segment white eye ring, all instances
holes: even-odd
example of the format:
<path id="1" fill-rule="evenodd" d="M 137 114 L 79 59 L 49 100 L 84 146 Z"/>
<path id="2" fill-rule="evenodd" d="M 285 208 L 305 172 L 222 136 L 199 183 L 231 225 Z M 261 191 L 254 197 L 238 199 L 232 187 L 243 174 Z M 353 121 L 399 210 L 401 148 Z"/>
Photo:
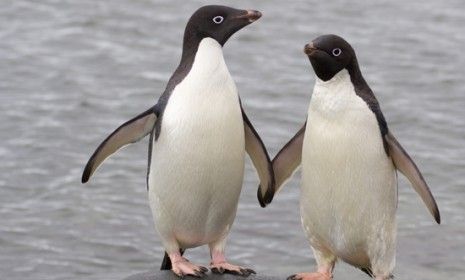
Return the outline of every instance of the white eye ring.
<path id="1" fill-rule="evenodd" d="M 221 16 L 216 16 L 213 18 L 213 22 L 216 24 L 221 24 L 223 22 L 224 18 Z"/>
<path id="2" fill-rule="evenodd" d="M 340 48 L 336 48 L 332 50 L 332 52 L 333 56 L 337 57 L 338 56 L 342 53 L 342 50 Z"/>

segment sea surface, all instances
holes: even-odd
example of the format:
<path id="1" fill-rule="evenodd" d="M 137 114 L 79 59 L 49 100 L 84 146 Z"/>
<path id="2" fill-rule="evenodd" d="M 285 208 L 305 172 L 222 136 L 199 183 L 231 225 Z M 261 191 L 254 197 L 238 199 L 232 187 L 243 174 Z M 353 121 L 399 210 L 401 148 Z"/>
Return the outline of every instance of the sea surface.
<path id="1" fill-rule="evenodd" d="M 334 33 L 345 37 L 355 48 L 364 76 L 377 96 L 390 128 L 418 164 L 428 182 L 441 210 L 442 225 L 436 224 L 406 179 L 400 176 L 399 188 L 397 265 L 394 272 L 397 280 L 465 279 L 465 2 L 461 0 L 387 1 L 227 1 L 95 0 L 1 0 L 0 12 L 0 279 L 121 279 L 134 273 L 158 268 L 164 252 L 153 225 L 145 184 L 148 138 L 121 151 L 101 167 L 85 186 L 80 183 L 81 173 L 88 158 L 101 141 L 120 124 L 152 106 L 157 100 L 180 59 L 182 35 L 187 19 L 200 5 L 219 3 L 260 10 L 264 16 L 232 37 L 224 47 L 225 59 L 236 82 L 246 111 L 273 156 L 304 123 L 315 77 L 302 47 L 320 34 Z M 246 173 L 236 220 L 227 243 L 227 254 L 231 262 L 249 266 L 261 273 L 283 276 L 314 269 L 315 261 L 300 224 L 298 201 L 300 173 L 296 174 L 268 208 L 260 208 L 256 198 L 257 176 L 248 159 Z M 346 264 L 337 263 L 335 279 L 368 279 L 364 274 Z M 206 246 L 190 250 L 186 254 L 191 261 L 206 265 L 210 262 Z"/>

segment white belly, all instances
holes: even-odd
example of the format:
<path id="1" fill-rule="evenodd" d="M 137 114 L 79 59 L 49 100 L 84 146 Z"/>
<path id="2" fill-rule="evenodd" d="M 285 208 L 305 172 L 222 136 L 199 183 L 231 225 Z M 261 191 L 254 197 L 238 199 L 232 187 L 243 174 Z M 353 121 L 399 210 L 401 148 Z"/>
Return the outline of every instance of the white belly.
<path id="1" fill-rule="evenodd" d="M 149 198 L 156 226 L 162 238 L 173 238 L 184 248 L 197 246 L 214 241 L 227 233 L 234 219 L 243 179 L 245 150 L 243 121 L 236 87 L 224 62 L 220 45 L 212 39 L 204 39 L 201 43 L 191 70 L 184 80 L 174 89 L 164 113 L 160 136 L 154 143 L 149 181 Z"/>
<path id="2" fill-rule="evenodd" d="M 397 186 L 395 170 L 391 160 L 386 155 L 376 118 L 363 100 L 352 91 L 348 91 L 351 87 L 349 76 L 344 69 L 334 80 L 327 83 L 317 82 L 311 101 L 303 147 L 302 164 L 301 212 L 303 225 L 313 247 L 330 251 L 337 256 L 354 265 L 366 265 L 379 246 L 390 245 L 395 241 L 395 215 L 397 200 Z"/>

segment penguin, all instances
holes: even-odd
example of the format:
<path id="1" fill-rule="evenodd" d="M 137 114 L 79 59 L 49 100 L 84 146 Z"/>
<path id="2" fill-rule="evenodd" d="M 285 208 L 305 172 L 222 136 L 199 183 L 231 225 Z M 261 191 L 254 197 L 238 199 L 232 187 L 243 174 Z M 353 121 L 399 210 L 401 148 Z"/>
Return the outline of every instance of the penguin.
<path id="1" fill-rule="evenodd" d="M 336 35 L 322 35 L 305 46 L 304 51 L 308 57 L 316 75 L 316 80 L 308 111 L 307 120 L 303 126 L 296 134 L 278 153 L 272 161 L 275 176 L 276 192 L 280 191 L 283 186 L 301 164 L 302 170 L 300 205 L 301 219 L 304 230 L 314 253 L 317 264 L 317 271 L 313 273 L 301 273 L 290 276 L 287 280 L 331 280 L 335 262 L 339 259 L 366 272 L 372 277 L 379 280 L 391 278 L 395 262 L 396 240 L 397 170 L 406 176 L 439 225 L 440 214 L 436 203 L 424 178 L 412 159 L 390 131 L 376 98 L 361 73 L 354 50 L 348 42 Z"/>
<path id="2" fill-rule="evenodd" d="M 241 10 L 224 6 L 210 5 L 199 8 L 190 18 L 184 32 L 182 57 L 179 65 L 170 79 L 164 92 L 153 107 L 121 125 L 100 144 L 89 160 L 83 172 L 82 183 L 86 182 L 104 160 L 124 146 L 138 141 L 150 134 L 147 179 L 148 196 L 155 226 L 166 252 L 161 269 L 166 270 L 170 269 L 180 277 L 188 275 L 199 277 L 204 276 L 208 269 L 191 263 L 182 256 L 184 250 L 208 244 L 211 256 L 210 270 L 214 273 L 227 273 L 249 276 L 254 270 L 227 263 L 225 256 L 226 240 L 235 217 L 244 176 L 245 152 L 249 155 L 260 179 L 261 188 L 256 192 L 261 205 L 269 204 L 274 184 L 274 177 L 270 157 L 261 139 L 245 113 L 234 81 L 231 76 L 223 56 L 223 46 L 234 33 L 260 18 L 262 13 L 254 10 Z"/>

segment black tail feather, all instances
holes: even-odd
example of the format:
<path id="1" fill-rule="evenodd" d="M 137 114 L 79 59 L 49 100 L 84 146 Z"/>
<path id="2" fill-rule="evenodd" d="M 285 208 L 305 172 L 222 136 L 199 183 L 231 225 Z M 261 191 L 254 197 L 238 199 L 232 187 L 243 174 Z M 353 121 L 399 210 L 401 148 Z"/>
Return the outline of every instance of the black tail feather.
<path id="1" fill-rule="evenodd" d="M 172 268 L 171 260 L 170 259 L 167 253 L 165 251 L 165 253 L 161 266 L 160 270 L 171 270 Z"/>
<path id="2" fill-rule="evenodd" d="M 172 268 L 172 264 L 170 259 L 166 251 L 161 265 L 160 270 L 171 270 Z M 179 250 L 182 257 L 183 253 L 184 255 L 185 250 L 181 249 Z"/>
<path id="3" fill-rule="evenodd" d="M 373 276 L 373 274 L 371 268 L 367 267 L 368 268 L 360 268 L 361 272 L 362 271 L 372 278 Z"/>
<path id="4" fill-rule="evenodd" d="M 371 268 L 369 267 L 365 268 L 361 268 L 359 269 L 363 271 L 363 272 L 367 274 L 372 278 L 376 277 L 375 276 L 373 273 Z M 392 273 L 389 277 L 390 279 L 394 279 L 394 275 Z"/>

